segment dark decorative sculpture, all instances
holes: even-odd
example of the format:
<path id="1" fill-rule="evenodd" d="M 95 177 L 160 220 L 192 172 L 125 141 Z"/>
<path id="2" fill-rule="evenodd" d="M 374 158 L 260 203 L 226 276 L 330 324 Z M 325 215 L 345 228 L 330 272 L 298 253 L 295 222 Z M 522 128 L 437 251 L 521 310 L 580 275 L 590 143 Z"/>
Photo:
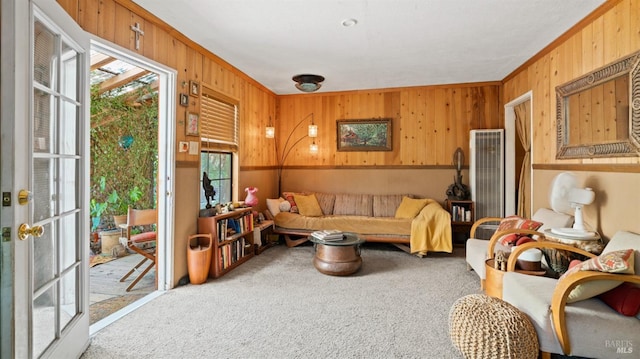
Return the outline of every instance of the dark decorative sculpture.
<path id="1" fill-rule="evenodd" d="M 208 209 L 212 208 L 212 206 L 209 200 L 213 200 L 216 193 L 215 189 L 214 188 L 211 184 L 211 179 L 209 179 L 207 173 L 203 172 L 202 182 L 203 184 L 203 188 L 205 193 L 205 197 L 207 201 L 206 208 Z"/>
<path id="2" fill-rule="evenodd" d="M 462 179 L 461 170 L 464 163 L 464 154 L 461 148 L 459 146 L 454 153 L 453 158 L 453 162 L 455 166 L 457 171 L 457 175 L 454 179 L 454 184 L 449 186 L 446 192 L 448 199 L 455 200 L 469 200 L 471 195 L 469 187 L 462 183 Z"/>

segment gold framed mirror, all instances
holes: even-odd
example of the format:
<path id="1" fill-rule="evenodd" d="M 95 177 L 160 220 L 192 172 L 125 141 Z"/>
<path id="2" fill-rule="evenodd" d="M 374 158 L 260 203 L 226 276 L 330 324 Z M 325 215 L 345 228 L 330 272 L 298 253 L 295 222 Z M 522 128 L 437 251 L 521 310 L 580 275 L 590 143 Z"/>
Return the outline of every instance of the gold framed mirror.
<path id="1" fill-rule="evenodd" d="M 640 156 L 640 51 L 596 70 L 572 81 L 556 87 L 557 159 Z"/>

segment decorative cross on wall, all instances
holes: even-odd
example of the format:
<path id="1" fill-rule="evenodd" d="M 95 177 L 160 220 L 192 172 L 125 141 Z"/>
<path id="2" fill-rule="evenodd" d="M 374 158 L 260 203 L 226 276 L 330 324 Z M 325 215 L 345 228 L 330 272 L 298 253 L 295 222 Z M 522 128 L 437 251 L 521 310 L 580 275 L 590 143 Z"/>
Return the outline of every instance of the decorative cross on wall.
<path id="1" fill-rule="evenodd" d="M 136 22 L 134 27 L 133 25 L 130 26 L 131 30 L 135 32 L 135 49 L 138 50 L 139 50 L 139 46 L 140 38 L 141 35 L 144 36 L 144 31 L 139 27 L 139 23 Z"/>

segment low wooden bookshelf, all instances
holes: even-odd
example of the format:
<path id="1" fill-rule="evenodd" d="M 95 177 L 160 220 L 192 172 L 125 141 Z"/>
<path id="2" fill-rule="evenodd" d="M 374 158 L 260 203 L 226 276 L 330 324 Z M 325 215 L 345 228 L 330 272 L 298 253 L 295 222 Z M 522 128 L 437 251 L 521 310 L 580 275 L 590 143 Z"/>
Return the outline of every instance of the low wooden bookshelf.
<path id="1" fill-rule="evenodd" d="M 254 255 L 254 243 L 253 239 L 254 227 L 252 208 L 241 208 L 228 213 L 221 214 L 211 217 L 198 217 L 198 233 L 211 233 L 213 240 L 213 250 L 211 263 L 209 271 L 209 277 L 213 278 L 217 278 L 227 273 L 248 260 Z"/>
<path id="2" fill-rule="evenodd" d="M 451 224 L 454 244 L 464 244 L 469 235 L 470 230 L 475 220 L 475 213 L 474 202 L 470 200 L 454 200 L 446 199 L 446 208 L 451 216 Z"/>

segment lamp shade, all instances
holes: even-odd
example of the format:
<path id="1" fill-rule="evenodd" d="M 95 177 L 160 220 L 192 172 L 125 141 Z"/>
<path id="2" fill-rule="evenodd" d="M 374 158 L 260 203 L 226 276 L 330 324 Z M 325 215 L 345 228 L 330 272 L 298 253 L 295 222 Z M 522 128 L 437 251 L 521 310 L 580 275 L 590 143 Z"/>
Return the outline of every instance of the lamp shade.
<path id="1" fill-rule="evenodd" d="M 275 136 L 275 127 L 271 126 L 267 126 L 265 130 L 266 139 L 267 138 L 274 138 Z"/>
<path id="2" fill-rule="evenodd" d="M 310 153 L 315 154 L 318 152 L 318 146 L 315 142 L 314 140 L 310 146 Z"/>
<path id="3" fill-rule="evenodd" d="M 317 125 L 313 124 L 312 124 L 308 126 L 308 136 L 313 138 L 317 137 L 318 133 L 318 129 Z"/>

